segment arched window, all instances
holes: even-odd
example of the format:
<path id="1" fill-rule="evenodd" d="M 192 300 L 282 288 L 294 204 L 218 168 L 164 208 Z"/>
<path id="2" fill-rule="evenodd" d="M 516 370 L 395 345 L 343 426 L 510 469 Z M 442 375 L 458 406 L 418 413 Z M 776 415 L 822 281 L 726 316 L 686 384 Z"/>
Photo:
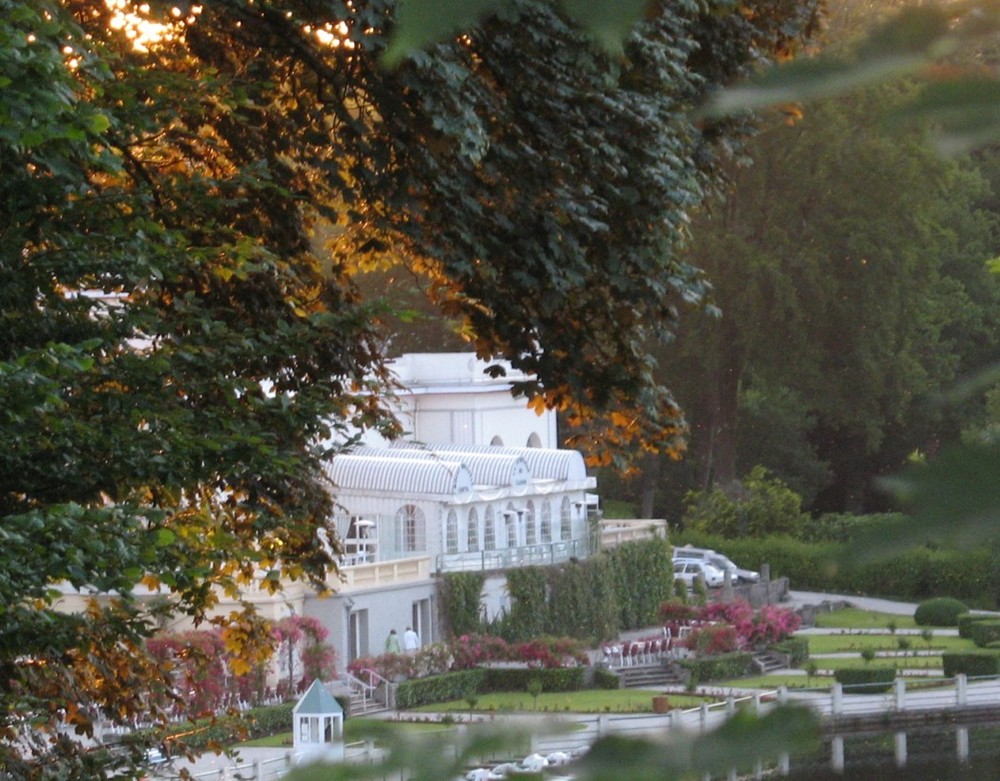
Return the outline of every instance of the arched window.
<path id="1" fill-rule="evenodd" d="M 417 552 L 426 550 L 426 520 L 423 511 L 415 505 L 409 504 L 402 507 L 396 512 L 395 519 L 397 548 L 402 552 Z"/>
<path id="2" fill-rule="evenodd" d="M 508 503 L 507 507 L 504 513 L 506 523 L 507 543 L 507 548 L 516 548 L 518 545 L 518 514 L 514 507 L 513 503 Z"/>
<path id="3" fill-rule="evenodd" d="M 529 448 L 542 448 L 542 442 L 540 436 L 534 432 L 528 437 L 526 445 Z"/>
<path id="4" fill-rule="evenodd" d="M 458 519 L 457 512 L 452 508 L 448 513 L 446 523 L 446 538 L 445 543 L 446 553 L 451 554 L 458 553 Z"/>
<path id="5" fill-rule="evenodd" d="M 561 503 L 560 510 L 560 540 L 568 540 L 572 539 L 572 524 L 571 507 L 569 498 L 564 496 Z"/>
<path id="6" fill-rule="evenodd" d="M 473 507 L 470 510 L 468 515 L 467 538 L 467 551 L 479 551 L 479 515 L 477 509 Z"/>
<path id="7" fill-rule="evenodd" d="M 537 544 L 537 534 L 535 518 L 535 507 L 533 501 L 529 500 L 526 506 L 526 510 L 524 514 L 525 532 L 525 540 L 527 545 L 533 545 Z"/>
<path id="8" fill-rule="evenodd" d="M 485 513 L 484 524 L 485 528 L 484 533 L 484 550 L 491 551 L 496 549 L 496 535 L 494 511 L 492 506 L 487 506 Z"/>
<path id="9" fill-rule="evenodd" d="M 552 520 L 551 505 L 549 501 L 543 499 L 540 509 L 540 541 L 543 543 L 550 543 L 552 540 Z"/>
<path id="10" fill-rule="evenodd" d="M 490 445 L 493 446 L 504 446 L 503 438 L 498 435 L 496 435 L 491 438 Z"/>

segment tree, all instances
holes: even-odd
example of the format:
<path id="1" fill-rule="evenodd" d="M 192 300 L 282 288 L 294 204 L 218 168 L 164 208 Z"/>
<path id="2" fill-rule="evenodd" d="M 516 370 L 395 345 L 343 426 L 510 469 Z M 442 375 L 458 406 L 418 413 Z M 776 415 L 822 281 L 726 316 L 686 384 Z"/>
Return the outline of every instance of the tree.
<path id="1" fill-rule="evenodd" d="M 226 0 L 183 8 L 179 17 L 161 3 L 120 9 L 95 0 L 0 1 L 0 405 L 5 447 L 0 454 L 0 512 L 4 563 L 0 580 L 0 723 L 4 769 L 12 778 L 132 776 L 135 757 L 103 761 L 56 735 L 63 724 L 89 735 L 97 718 L 167 717 L 157 706 L 172 685 L 144 648 L 157 617 L 133 596 L 138 583 L 169 595 L 170 609 L 219 626 L 238 676 L 267 654 L 267 624 L 254 615 L 211 616 L 218 592 L 236 596 L 252 580 L 277 590 L 283 577 L 308 578 L 323 589 L 337 548 L 326 523 L 332 506 L 318 467 L 328 442 L 363 426 L 396 430 L 380 403 L 388 384 L 378 304 L 362 301 L 351 275 L 395 261 L 417 272 L 445 313 L 460 320 L 482 356 L 508 357 L 538 378 L 518 389 L 540 404 L 569 407 L 583 420 L 613 409 L 621 441 L 639 439 L 652 449 L 677 449 L 682 426 L 676 404 L 654 380 L 642 344 L 684 300 L 701 296 L 702 279 L 673 255 L 685 232 L 685 214 L 713 181 L 713 143 L 736 141 L 744 122 L 693 123 L 686 112 L 714 85 L 735 77 L 763 56 L 788 54 L 808 29 L 812 4 L 760 3 L 756 14 L 663 4 L 626 44 L 624 59 L 596 51 L 550 7 L 530 3 L 390 72 L 379 67 L 394 6 L 379 0 L 330 5 Z M 57 610 L 55 584 L 120 595 L 72 616 Z M 341 230 L 331 250 L 321 254 L 311 237 L 332 225 Z"/>
<path id="2" fill-rule="evenodd" d="M 968 362 L 965 335 L 989 326 L 975 302 L 991 284 L 984 267 L 994 218 L 981 210 L 987 187 L 974 168 L 961 162 L 941 159 L 917 136 L 885 133 L 866 120 L 878 107 L 909 97 L 906 85 L 888 85 L 865 94 L 812 105 L 794 127 L 776 126 L 753 142 L 754 165 L 735 172 L 729 197 L 697 223 L 692 259 L 713 279 L 713 301 L 723 314 L 686 321 L 680 330 L 674 366 L 687 381 L 677 391 L 693 422 L 693 453 L 701 468 L 701 485 L 725 485 L 754 463 L 738 450 L 741 416 L 756 393 L 781 410 L 794 400 L 799 418 L 811 426 L 799 435 L 799 460 L 814 464 L 812 472 L 822 479 L 822 462 L 831 468 L 839 494 L 832 506 L 861 510 L 873 475 L 900 462 L 911 449 L 954 435 L 955 424 L 925 402 L 943 389 Z M 790 476 L 805 476 L 786 458 Z M 765 463 L 780 465 L 754 447 Z M 978 215 L 964 222 L 956 219 L 959 214 Z"/>
<path id="3" fill-rule="evenodd" d="M 104 4 L 4 3 L 0 3 L 0 321 L 0 399 L 4 446 L 0 459 L 3 575 L 0 579 L 0 727 L 4 735 L 0 759 L 9 778 L 98 777 L 128 770 L 139 755 L 100 759 L 84 751 L 85 743 L 57 739 L 63 725 L 89 735 L 97 718 L 123 723 L 166 715 L 157 705 L 172 685 L 143 646 L 154 622 L 132 595 L 138 583 L 170 592 L 172 609 L 206 620 L 220 589 L 233 596 L 262 570 L 276 589 L 282 576 L 310 578 L 321 587 L 334 560 L 317 531 L 326 528 L 331 504 L 319 475 L 320 441 L 352 420 L 378 424 L 387 418 L 367 391 L 383 379 L 371 315 L 338 276 L 323 270 L 306 237 L 312 209 L 295 194 L 295 173 L 275 149 L 227 148 L 222 132 L 209 131 L 211 116 L 222 126 L 247 102 L 191 70 L 187 59 L 140 55 L 108 27 Z M 265 634 L 252 615 L 216 619 L 239 664 L 250 665 Z M 60 582 L 81 590 L 122 595 L 75 616 L 54 606 Z M 68 11 L 93 26 L 84 31 Z"/>

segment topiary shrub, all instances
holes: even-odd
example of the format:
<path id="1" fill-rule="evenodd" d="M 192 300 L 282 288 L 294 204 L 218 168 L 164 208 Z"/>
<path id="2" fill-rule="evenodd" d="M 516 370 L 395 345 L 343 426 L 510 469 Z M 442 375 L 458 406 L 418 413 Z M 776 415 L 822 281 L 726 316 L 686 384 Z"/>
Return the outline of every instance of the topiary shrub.
<path id="1" fill-rule="evenodd" d="M 616 690 L 622 688 L 623 680 L 621 676 L 611 671 L 600 668 L 594 668 L 593 675 L 592 685 L 594 689 L 605 690 Z"/>
<path id="2" fill-rule="evenodd" d="M 789 656 L 789 666 L 798 667 L 805 663 L 809 657 L 809 646 L 808 639 L 803 637 L 788 637 L 775 644 L 772 648 L 779 653 L 785 654 Z"/>
<path id="3" fill-rule="evenodd" d="M 988 614 L 982 614 L 964 613 L 958 617 L 957 623 L 959 636 L 970 640 L 972 636 L 972 624 L 983 621 L 995 619 L 995 617 Z"/>
<path id="4" fill-rule="evenodd" d="M 399 684 L 396 691 L 396 705 L 403 710 L 428 704 L 463 699 L 471 692 L 479 692 L 483 687 L 485 673 L 481 668 L 448 673 L 446 674 L 404 681 Z"/>
<path id="5" fill-rule="evenodd" d="M 996 650 L 971 650 L 958 652 L 947 652 L 942 655 L 943 665 L 943 673 L 945 677 L 953 677 L 960 673 L 971 677 L 976 676 L 992 676 L 1000 674 L 1000 653 Z"/>
<path id="6" fill-rule="evenodd" d="M 969 636 L 977 646 L 984 647 L 993 642 L 1000 640 L 1000 620 L 992 618 L 990 619 L 971 623 L 969 626 Z"/>
<path id="7" fill-rule="evenodd" d="M 834 679 L 842 685 L 844 693 L 873 694 L 886 692 L 891 688 L 896 676 L 896 668 L 884 666 L 868 666 L 861 668 L 843 668 L 834 670 Z"/>
<path id="8" fill-rule="evenodd" d="M 914 615 L 915 623 L 920 626 L 957 627 L 959 616 L 968 612 L 967 606 L 959 600 L 949 597 L 940 597 L 927 600 L 919 604 Z"/>
<path id="9" fill-rule="evenodd" d="M 680 666 L 690 671 L 692 680 L 700 682 L 740 677 L 747 674 L 750 670 L 753 658 L 751 654 L 743 652 L 734 652 L 715 656 L 681 660 Z"/>
<path id="10" fill-rule="evenodd" d="M 960 600 L 950 597 L 936 597 L 923 601 L 918 605 L 914 614 L 915 623 L 919 626 L 935 626 L 948 627 L 957 626 L 959 617 L 968 613 L 969 607 Z"/>

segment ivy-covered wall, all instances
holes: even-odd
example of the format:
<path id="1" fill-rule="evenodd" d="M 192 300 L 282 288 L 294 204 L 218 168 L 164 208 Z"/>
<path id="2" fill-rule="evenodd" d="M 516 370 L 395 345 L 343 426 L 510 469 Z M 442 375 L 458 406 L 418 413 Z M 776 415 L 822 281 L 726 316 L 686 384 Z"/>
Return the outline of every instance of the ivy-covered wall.
<path id="1" fill-rule="evenodd" d="M 483 626 L 479 608 L 483 577 L 478 573 L 448 573 L 442 581 L 442 608 L 446 631 L 452 635 L 486 631 L 514 643 L 546 635 L 570 637 L 595 642 L 617 636 L 620 630 L 637 628 L 658 623 L 658 607 L 672 596 L 673 572 L 669 546 L 664 539 L 625 543 L 584 561 L 573 561 L 553 566 L 512 569 L 506 573 L 510 608 L 487 627 Z"/>

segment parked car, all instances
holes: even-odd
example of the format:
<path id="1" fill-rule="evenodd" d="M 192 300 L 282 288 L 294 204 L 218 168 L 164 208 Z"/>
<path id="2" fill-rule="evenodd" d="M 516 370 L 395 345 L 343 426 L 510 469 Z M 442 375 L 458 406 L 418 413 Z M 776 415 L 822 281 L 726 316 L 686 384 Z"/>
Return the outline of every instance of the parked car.
<path id="1" fill-rule="evenodd" d="M 673 548 L 673 557 L 675 561 L 683 559 L 688 560 L 701 560 L 706 561 L 724 572 L 729 571 L 733 583 L 757 583 L 760 579 L 759 572 L 747 569 L 741 568 L 726 556 L 710 549 L 704 549 L 685 546 Z"/>
<path id="2" fill-rule="evenodd" d="M 701 576 L 708 587 L 718 587 L 724 584 L 725 577 L 724 572 L 706 561 L 695 559 L 682 559 L 674 561 L 674 578 L 683 580 L 689 587 L 693 587 L 695 578 Z"/>

